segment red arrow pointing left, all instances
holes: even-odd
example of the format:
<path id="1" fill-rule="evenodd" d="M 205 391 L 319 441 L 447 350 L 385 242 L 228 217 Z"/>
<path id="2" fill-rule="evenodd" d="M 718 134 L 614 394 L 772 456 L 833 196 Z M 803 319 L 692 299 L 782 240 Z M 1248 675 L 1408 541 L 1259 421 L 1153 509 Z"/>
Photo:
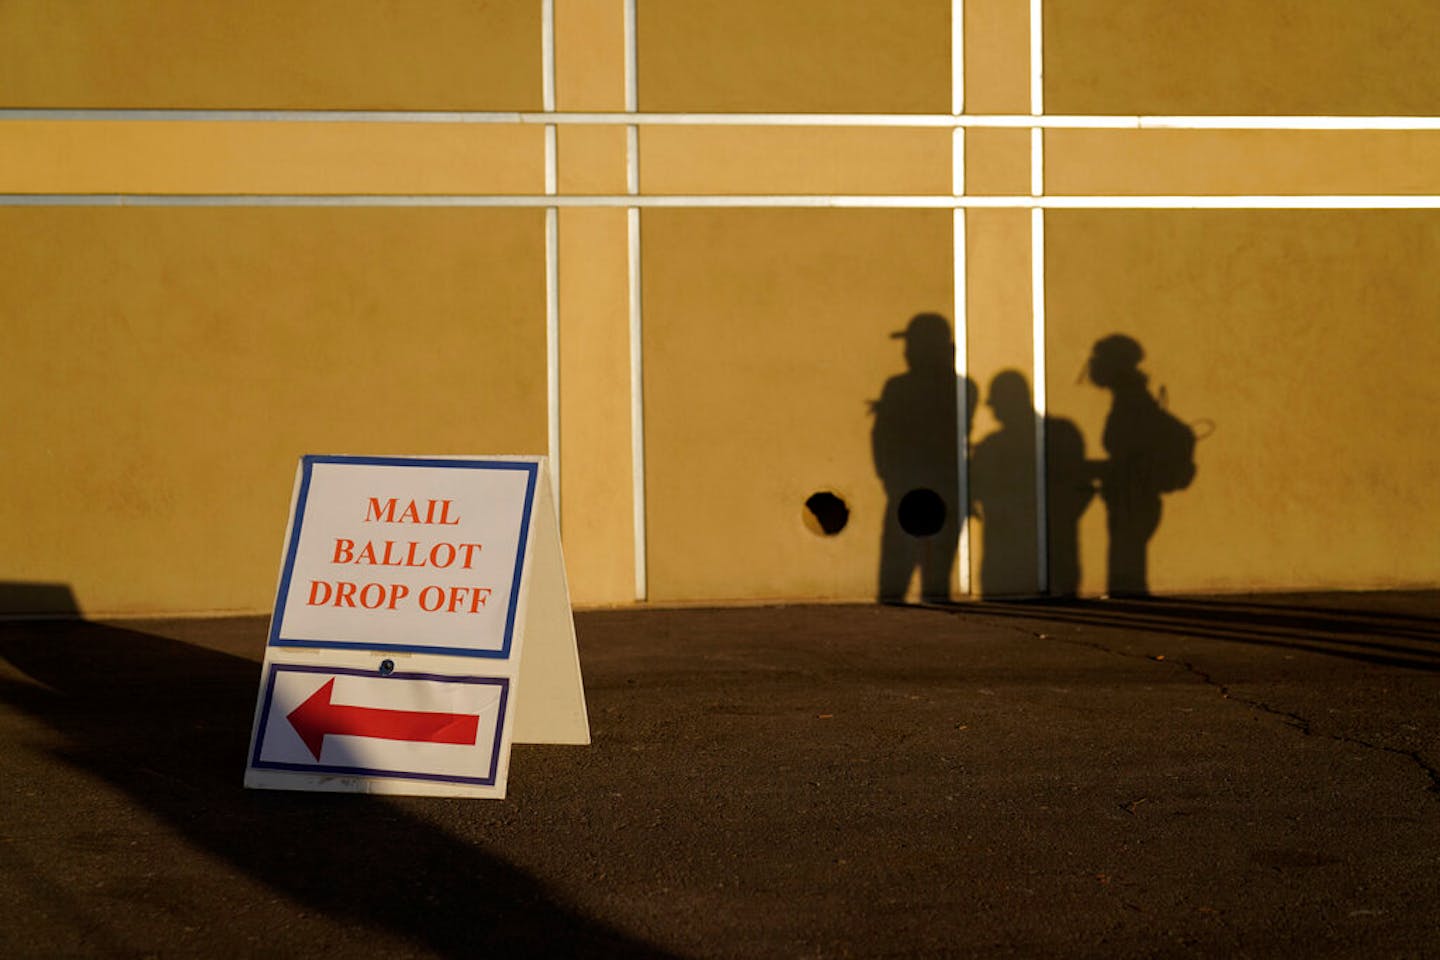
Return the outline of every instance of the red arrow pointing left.
<path id="1" fill-rule="evenodd" d="M 318 762 L 326 735 L 341 735 L 390 740 L 464 745 L 474 745 L 477 741 L 479 716 L 475 715 L 434 712 L 405 711 L 332 704 L 331 699 L 335 681 L 333 677 L 288 715 L 288 720 Z"/>

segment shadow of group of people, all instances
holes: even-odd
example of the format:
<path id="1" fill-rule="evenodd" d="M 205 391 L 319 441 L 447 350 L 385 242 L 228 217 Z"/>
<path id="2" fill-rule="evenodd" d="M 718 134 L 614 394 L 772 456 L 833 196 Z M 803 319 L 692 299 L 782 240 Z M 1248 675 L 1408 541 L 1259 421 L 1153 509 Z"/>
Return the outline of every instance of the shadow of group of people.
<path id="1" fill-rule="evenodd" d="M 982 533 L 978 587 L 982 595 L 1044 592 L 1057 596 L 1077 595 L 1081 585 L 1079 522 L 1096 497 L 1106 513 L 1107 545 L 1106 593 L 1112 596 L 1141 596 L 1149 594 L 1148 546 L 1161 521 L 1163 495 L 1188 487 L 1194 475 L 1194 430 L 1169 413 L 1140 368 L 1145 353 L 1136 339 L 1116 333 L 1095 342 L 1081 375 L 1112 396 L 1101 439 L 1105 458 L 1088 458 L 1085 437 L 1074 421 L 1036 410 L 1027 378 L 1017 370 L 1003 370 L 991 380 L 984 400 L 999 427 L 971 446 L 968 440 L 981 393 L 976 383 L 955 371 L 955 346 L 948 321 L 938 314 L 920 314 L 892 337 L 904 340 L 907 371 L 887 380 L 878 401 L 872 402 L 872 455 L 887 496 L 877 589 L 881 601 L 903 600 L 918 570 L 922 599 L 948 601 L 962 524 L 971 516 L 978 518 Z M 957 511 L 962 443 L 968 446 L 968 503 Z"/>

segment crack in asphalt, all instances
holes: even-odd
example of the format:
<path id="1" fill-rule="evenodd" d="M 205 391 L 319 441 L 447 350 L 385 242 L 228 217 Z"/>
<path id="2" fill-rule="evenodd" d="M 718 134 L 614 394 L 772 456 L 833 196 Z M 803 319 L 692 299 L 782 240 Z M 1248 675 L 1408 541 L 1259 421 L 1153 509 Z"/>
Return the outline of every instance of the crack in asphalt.
<path id="1" fill-rule="evenodd" d="M 1425 790 L 1440 801 L 1440 769 L 1430 762 L 1417 750 L 1408 750 L 1375 743 L 1348 735 L 1316 731 L 1311 720 L 1299 714 L 1275 707 L 1266 702 L 1235 695 L 1229 686 L 1188 660 L 1168 660 L 1164 657 L 1133 653 L 1115 649 L 1097 642 L 1057 636 L 1040 632 L 1029 631 L 1035 639 L 1052 641 L 1089 648 L 1111 655 L 1177 666 L 1218 692 L 1220 697 L 1279 718 L 1303 736 L 1320 738 L 1391 754 L 1411 761 L 1430 781 Z"/>
<path id="2" fill-rule="evenodd" d="M 1277 708 L 1266 702 L 1235 695 L 1227 685 L 1217 680 L 1210 674 L 1189 661 L 1177 661 L 1189 673 L 1217 690 L 1222 698 L 1232 700 L 1254 709 L 1280 718 L 1304 736 L 1311 736 L 1387 753 L 1408 759 L 1423 772 L 1430 782 L 1426 790 L 1440 798 L 1440 770 L 1430 763 L 1416 750 L 1407 750 L 1376 743 L 1349 735 L 1316 731 L 1311 720 L 1297 713 Z"/>

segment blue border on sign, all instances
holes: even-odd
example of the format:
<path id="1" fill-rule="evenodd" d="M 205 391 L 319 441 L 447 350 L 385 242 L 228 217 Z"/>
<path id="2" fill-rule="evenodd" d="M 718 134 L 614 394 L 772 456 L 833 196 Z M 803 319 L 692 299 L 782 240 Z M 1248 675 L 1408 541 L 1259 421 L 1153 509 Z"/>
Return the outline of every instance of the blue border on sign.
<path id="1" fill-rule="evenodd" d="M 452 676 L 417 673 L 392 673 L 382 679 L 417 680 L 439 682 L 494 685 L 500 688 L 499 708 L 488 776 L 480 778 L 335 765 L 273 762 L 260 760 L 265 740 L 277 677 L 281 671 L 339 676 L 382 677 L 377 671 L 359 669 L 287 664 L 272 664 L 267 680 L 260 720 L 250 764 L 252 769 L 275 770 L 289 772 L 348 775 L 457 783 L 482 786 L 494 786 L 497 780 L 510 682 L 508 678 Z"/>
<path id="2" fill-rule="evenodd" d="M 538 463 L 522 461 L 323 455 L 306 455 L 301 458 L 302 474 L 268 641 L 270 646 L 427 653 L 494 659 L 509 659 L 518 607 L 526 544 L 528 540 L 539 468 Z M 315 464 L 341 464 L 464 469 L 513 470 L 528 473 L 502 645 L 498 650 L 349 640 L 319 640 L 280 637 L 280 632 L 292 579 L 311 482 L 312 469 Z"/>

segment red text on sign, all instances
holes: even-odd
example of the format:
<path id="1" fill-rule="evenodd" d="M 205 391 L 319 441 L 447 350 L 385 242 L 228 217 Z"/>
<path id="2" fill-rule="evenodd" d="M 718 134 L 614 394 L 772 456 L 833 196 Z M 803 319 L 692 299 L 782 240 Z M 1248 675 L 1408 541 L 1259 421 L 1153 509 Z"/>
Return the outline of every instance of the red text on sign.
<path id="1" fill-rule="evenodd" d="M 432 585 L 424 588 L 419 593 L 418 602 L 421 609 L 427 612 L 437 612 L 443 608 L 444 612 L 453 613 L 463 609 L 469 613 L 477 613 L 486 603 L 492 592 L 491 588 L 476 588 L 461 586 L 452 586 L 447 589 Z"/>
<path id="2" fill-rule="evenodd" d="M 369 497 L 365 517 L 366 522 L 456 525 L 461 521 L 458 516 L 452 518 L 453 500 L 408 500 L 402 508 L 400 499 L 392 497 L 385 500 L 375 497 Z"/>
<path id="3" fill-rule="evenodd" d="M 350 564 L 405 567 L 432 567 L 444 569 L 453 566 L 459 559 L 461 568 L 471 569 L 476 553 L 482 549 L 482 544 L 438 542 L 425 551 L 418 541 L 366 541 L 357 551 L 356 541 L 345 538 L 336 538 L 332 562 L 338 564 Z"/>
<path id="4" fill-rule="evenodd" d="M 409 595 L 410 591 L 406 585 L 397 583 L 383 584 L 376 582 L 361 584 L 345 581 L 332 582 L 312 579 L 308 605 L 313 606 L 359 607 L 367 610 L 384 609 L 395 610 L 400 601 Z"/>
<path id="5" fill-rule="evenodd" d="M 307 605 L 370 610 L 395 610 L 412 592 L 406 584 L 370 582 L 362 584 L 348 581 L 311 580 Z M 493 590 L 488 587 L 448 586 L 429 585 L 420 590 L 415 601 L 424 612 L 467 613 L 479 613 L 485 606 Z"/>

